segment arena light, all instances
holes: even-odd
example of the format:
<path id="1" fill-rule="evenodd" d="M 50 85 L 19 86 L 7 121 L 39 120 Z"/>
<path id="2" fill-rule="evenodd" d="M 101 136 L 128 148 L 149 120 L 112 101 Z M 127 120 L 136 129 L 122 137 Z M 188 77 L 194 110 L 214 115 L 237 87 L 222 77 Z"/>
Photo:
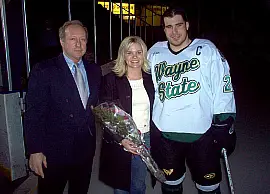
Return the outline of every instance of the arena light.
<path id="1" fill-rule="evenodd" d="M 127 3 L 122 3 L 122 11 L 123 15 L 129 15 L 129 12 L 131 13 L 130 14 L 134 15 L 135 13 L 135 4 L 130 4 L 130 11 L 128 12 L 129 8 L 129 4 Z M 113 14 L 120 15 L 120 9 L 121 3 L 111 3 L 111 9 Z M 102 6 L 108 10 L 109 10 L 109 6 L 110 2 L 99 1 L 98 4 L 102 5 Z"/>

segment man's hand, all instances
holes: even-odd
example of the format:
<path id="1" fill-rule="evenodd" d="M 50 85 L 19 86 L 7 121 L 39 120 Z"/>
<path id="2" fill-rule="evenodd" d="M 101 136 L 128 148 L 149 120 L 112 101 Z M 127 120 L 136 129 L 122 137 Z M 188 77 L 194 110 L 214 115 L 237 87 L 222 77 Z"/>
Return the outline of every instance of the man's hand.
<path id="1" fill-rule="evenodd" d="M 222 148 L 225 148 L 228 156 L 234 151 L 236 144 L 236 132 L 235 132 L 233 124 L 234 120 L 232 117 L 229 117 L 229 118 L 223 121 L 221 121 L 212 124 L 212 131 L 215 144 L 220 154 L 221 154 L 222 150 Z"/>
<path id="2" fill-rule="evenodd" d="M 42 153 L 34 153 L 36 154 L 31 154 L 30 156 L 29 165 L 31 170 L 35 172 L 35 173 L 43 178 L 44 178 L 43 168 L 42 166 L 43 164 L 46 169 L 47 167 L 47 163 L 45 155 Z"/>
<path id="3" fill-rule="evenodd" d="M 138 154 L 137 150 L 140 149 L 136 147 L 136 145 L 129 140 L 127 139 L 123 139 L 121 142 L 121 143 L 125 150 L 132 153 L 133 154 Z"/>

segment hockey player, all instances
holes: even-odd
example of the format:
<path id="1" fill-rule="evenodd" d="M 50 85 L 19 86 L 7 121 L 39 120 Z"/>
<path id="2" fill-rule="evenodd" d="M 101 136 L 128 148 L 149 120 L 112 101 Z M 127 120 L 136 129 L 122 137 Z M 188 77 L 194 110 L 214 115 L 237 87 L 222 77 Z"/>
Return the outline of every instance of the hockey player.
<path id="1" fill-rule="evenodd" d="M 153 120 L 159 130 L 157 138 L 161 138 L 158 144 L 151 148 L 151 153 L 161 169 L 165 172 L 167 180 L 162 186 L 162 194 L 179 194 L 183 192 L 182 183 L 185 177 L 185 162 L 187 163 L 199 194 L 209 193 L 210 194 L 220 194 L 220 183 L 222 178 L 220 162 L 221 150 L 224 147 L 230 155 L 235 148 L 236 136 L 232 126 L 235 119 L 236 111 L 235 102 L 229 67 L 227 61 L 211 41 L 204 39 L 197 39 L 191 40 L 188 35 L 189 23 L 184 10 L 176 8 L 171 8 L 165 11 L 162 19 L 164 30 L 168 41 L 158 42 L 152 46 L 148 53 L 148 59 L 151 64 L 151 71 L 155 89 L 155 97 L 153 115 Z"/>

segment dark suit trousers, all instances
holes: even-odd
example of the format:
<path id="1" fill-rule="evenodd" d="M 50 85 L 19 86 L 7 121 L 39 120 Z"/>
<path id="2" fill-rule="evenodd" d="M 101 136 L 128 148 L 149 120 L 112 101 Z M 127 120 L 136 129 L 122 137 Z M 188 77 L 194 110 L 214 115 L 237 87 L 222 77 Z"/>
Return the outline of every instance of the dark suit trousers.
<path id="1" fill-rule="evenodd" d="M 70 166 L 49 166 L 48 164 L 48 169 L 44 168 L 44 179 L 40 178 L 39 176 L 38 183 L 38 194 L 62 194 L 64 190 L 67 181 L 69 186 L 68 191 L 69 194 L 87 194 L 90 182 L 91 175 L 92 169 L 92 162 L 86 165 Z"/>

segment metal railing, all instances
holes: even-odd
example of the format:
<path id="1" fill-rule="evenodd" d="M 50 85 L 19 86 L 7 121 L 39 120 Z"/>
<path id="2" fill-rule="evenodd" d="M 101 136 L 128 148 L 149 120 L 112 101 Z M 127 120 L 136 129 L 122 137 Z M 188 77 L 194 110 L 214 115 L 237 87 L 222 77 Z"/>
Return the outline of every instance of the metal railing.
<path id="1" fill-rule="evenodd" d="M 152 10 L 145 6 L 136 7 L 138 15 L 136 15 L 136 9 L 134 14 L 131 13 L 130 4 L 130 0 L 128 1 L 129 5 L 127 9 L 123 7 L 123 2 L 124 1 L 120 0 L 120 4 L 114 4 L 120 7 L 120 39 L 122 42 L 123 36 L 123 25 L 128 25 L 128 35 L 138 35 L 142 37 L 145 41 L 148 39 L 147 34 L 147 27 L 153 27 L 154 21 L 154 16 L 160 15 L 154 11 L 152 5 Z M 8 25 L 6 21 L 6 8 L 5 10 L 6 0 L 0 0 L 1 12 L 2 27 L 4 44 L 6 63 L 7 74 L 8 80 L 8 87 L 9 91 L 12 91 L 12 77 L 10 61 L 9 49 L 8 36 L 7 31 Z M 22 4 L 22 10 L 23 24 L 25 51 L 26 61 L 26 65 L 27 79 L 30 72 L 29 47 L 28 40 L 27 23 L 26 0 L 21 0 Z M 97 1 L 95 0 L 93 2 L 93 24 L 94 52 L 94 59 L 97 64 L 97 40 L 96 9 Z M 109 60 L 113 60 L 112 47 L 113 40 L 112 33 L 112 7 L 111 7 L 114 2 L 111 0 L 109 0 L 109 43 Z M 70 0 L 68 0 L 67 4 L 68 20 L 72 20 L 72 12 Z M 147 16 L 146 12 L 147 10 L 152 12 L 152 19 L 151 23 L 147 22 Z M 128 21 L 124 23 L 123 15 L 123 11 L 127 12 L 128 17 Z M 144 27 L 144 35 L 142 35 L 142 27 Z M 131 17 L 135 19 L 131 23 Z M 152 40 L 153 38 L 153 30 L 152 32 Z M 139 29 L 139 33 L 138 31 L 137 27 Z M 136 25 L 139 24 L 139 26 Z"/>
<path id="2" fill-rule="evenodd" d="M 6 18 L 6 4 L 5 0 L 1 0 L 1 15 L 2 25 L 2 29 L 4 44 L 5 53 L 6 63 L 7 74 L 8 82 L 8 88 L 10 92 L 12 89 L 12 80 L 10 60 L 9 44 L 8 41 L 7 25 Z"/>

